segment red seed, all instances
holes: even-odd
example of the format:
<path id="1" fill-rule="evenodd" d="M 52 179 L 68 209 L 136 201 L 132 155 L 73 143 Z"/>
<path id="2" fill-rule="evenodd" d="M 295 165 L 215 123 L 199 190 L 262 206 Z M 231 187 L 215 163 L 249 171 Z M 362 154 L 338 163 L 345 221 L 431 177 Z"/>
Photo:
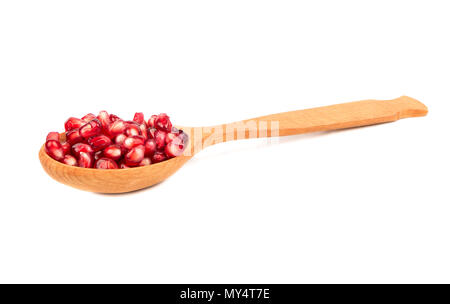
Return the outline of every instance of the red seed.
<path id="1" fill-rule="evenodd" d="M 106 158 L 101 158 L 96 162 L 95 167 L 98 169 L 117 169 L 119 168 L 117 164 L 114 160 Z"/>
<path id="2" fill-rule="evenodd" d="M 137 122 L 139 124 L 143 124 L 145 122 L 144 118 L 144 114 L 141 112 L 136 112 L 134 116 L 133 121 Z"/>
<path id="3" fill-rule="evenodd" d="M 84 140 L 79 131 L 79 129 L 76 129 L 66 132 L 66 138 L 67 142 L 68 142 L 72 145 L 82 142 Z"/>
<path id="4" fill-rule="evenodd" d="M 133 120 L 129 120 L 124 122 L 128 125 L 132 125 L 139 126 L 139 124 Z"/>
<path id="5" fill-rule="evenodd" d="M 86 123 L 82 120 L 77 118 L 71 117 L 65 122 L 65 130 L 67 131 L 71 131 L 71 130 L 80 128 L 81 126 L 85 124 Z"/>
<path id="6" fill-rule="evenodd" d="M 148 127 L 154 128 L 155 127 L 155 123 L 156 119 L 158 116 L 159 115 L 152 115 L 148 121 Z"/>
<path id="7" fill-rule="evenodd" d="M 67 165 L 72 166 L 77 166 L 78 163 L 75 157 L 71 155 L 65 155 L 63 160 L 62 162 Z"/>
<path id="8" fill-rule="evenodd" d="M 60 136 L 58 132 L 52 132 L 48 133 L 46 140 L 46 141 L 53 140 L 58 141 L 59 143 L 60 139 Z"/>
<path id="9" fill-rule="evenodd" d="M 155 134 L 155 140 L 157 149 L 159 150 L 163 149 L 166 143 L 165 140 L 167 133 L 165 131 L 157 130 Z"/>
<path id="10" fill-rule="evenodd" d="M 155 154 L 151 157 L 152 163 L 158 163 L 163 161 L 167 159 L 166 155 L 162 152 L 159 151 L 155 152 Z"/>
<path id="11" fill-rule="evenodd" d="M 136 135 L 138 136 L 132 136 L 128 137 L 124 140 L 123 145 L 125 148 L 130 150 L 135 147 L 140 145 L 144 145 L 145 141 L 144 137 L 142 136 Z"/>
<path id="12" fill-rule="evenodd" d="M 107 147 L 112 144 L 112 142 L 110 138 L 104 135 L 100 135 L 98 136 L 89 138 L 88 140 L 88 144 L 92 147 L 95 152 L 99 151 Z"/>
<path id="13" fill-rule="evenodd" d="M 125 134 L 119 134 L 115 139 L 115 143 L 118 145 L 123 145 L 124 142 L 127 137 Z"/>
<path id="14" fill-rule="evenodd" d="M 170 158 L 176 157 L 182 155 L 183 151 L 184 153 L 185 146 L 182 144 L 178 144 L 177 141 L 179 140 L 174 140 L 167 144 L 165 148 L 165 154 Z"/>
<path id="15" fill-rule="evenodd" d="M 118 120 L 122 120 L 121 118 L 116 115 L 112 114 L 110 114 L 110 119 L 111 123 L 112 123 Z"/>
<path id="16" fill-rule="evenodd" d="M 63 148 L 64 155 L 69 154 L 70 154 L 71 150 L 71 144 L 67 142 L 66 142 L 62 144 L 61 143 L 62 150 Z"/>
<path id="17" fill-rule="evenodd" d="M 87 144 L 83 143 L 78 143 L 72 146 L 72 154 L 77 157 L 79 157 L 81 152 L 87 153 L 89 154 L 93 154 L 94 152 L 93 148 Z"/>
<path id="18" fill-rule="evenodd" d="M 136 112 L 132 121 L 124 121 L 117 116 L 101 110 L 98 115 L 88 114 L 81 119 L 71 117 L 65 122 L 66 136 L 66 142 L 60 142 L 60 135 L 56 132 L 50 132 L 46 140 L 45 149 L 50 156 L 57 160 L 69 165 L 90 168 L 94 167 L 103 168 L 125 168 L 148 165 L 160 162 L 170 158 L 182 155 L 188 143 L 188 137 L 186 133 L 172 126 L 169 116 L 163 113 L 151 116 L 147 123 L 142 112 Z"/>
<path id="19" fill-rule="evenodd" d="M 128 123 L 127 128 L 126 126 L 125 134 L 128 136 L 132 136 L 141 135 L 141 131 L 139 125 L 137 125 L 133 123 Z"/>
<path id="20" fill-rule="evenodd" d="M 86 168 L 92 168 L 93 164 L 93 158 L 92 154 L 84 152 L 80 152 L 79 154 L 78 163 L 79 167 Z"/>
<path id="21" fill-rule="evenodd" d="M 103 152 L 103 155 L 106 157 L 114 160 L 117 161 L 122 157 L 122 149 L 117 145 L 112 145 L 110 146 L 105 148 Z"/>
<path id="22" fill-rule="evenodd" d="M 182 130 L 181 129 L 177 138 L 180 140 L 181 140 L 182 144 L 186 147 L 189 141 L 189 136 Z"/>
<path id="23" fill-rule="evenodd" d="M 141 133 L 142 136 L 146 139 L 148 139 L 148 136 L 146 124 L 145 122 L 139 126 Z"/>
<path id="24" fill-rule="evenodd" d="M 148 139 L 145 143 L 145 156 L 152 156 L 156 151 L 156 143 L 154 139 Z"/>
<path id="25" fill-rule="evenodd" d="M 151 159 L 149 158 L 144 158 L 139 164 L 139 166 L 146 166 L 151 164 Z"/>
<path id="26" fill-rule="evenodd" d="M 124 133 L 127 126 L 124 121 L 120 120 L 116 120 L 110 125 L 109 130 L 109 134 L 112 136 L 116 136 Z"/>
<path id="27" fill-rule="evenodd" d="M 111 125 L 110 115 L 105 111 L 100 111 L 98 116 L 97 117 L 97 118 L 100 122 L 102 125 L 103 133 L 107 134 L 109 129 L 110 123 Z"/>
<path id="28" fill-rule="evenodd" d="M 162 113 L 160 114 L 159 114 L 154 123 L 156 129 L 168 132 L 170 132 L 172 128 L 172 125 L 169 116 L 166 115 L 168 114 Z"/>
<path id="29" fill-rule="evenodd" d="M 50 140 L 45 143 L 45 150 L 49 156 L 56 160 L 61 161 L 64 157 L 64 152 L 62 147 L 59 141 L 51 140 Z"/>
<path id="30" fill-rule="evenodd" d="M 178 135 L 171 141 L 178 145 L 183 145 L 185 147 L 187 146 L 189 139 L 188 135 L 184 132 L 181 130 L 180 129 Z"/>
<path id="31" fill-rule="evenodd" d="M 166 135 L 166 142 L 167 144 L 164 151 L 166 155 L 170 158 L 180 156 L 184 151 L 188 143 L 188 137 L 186 133 L 181 130 L 176 130 L 177 134 L 171 133 Z M 171 139 L 169 142 L 167 139 L 170 135 Z"/>
<path id="32" fill-rule="evenodd" d="M 156 128 L 148 128 L 147 132 L 148 136 L 148 138 L 155 138 L 155 134 L 157 130 Z"/>
<path id="33" fill-rule="evenodd" d="M 130 150 L 125 156 L 125 164 L 129 166 L 137 166 L 143 159 L 145 155 L 145 148 L 142 144 L 141 146 L 138 146 Z"/>
<path id="34" fill-rule="evenodd" d="M 82 120 L 86 122 L 87 123 L 97 118 L 94 114 L 90 113 L 88 114 L 83 117 L 82 116 Z"/>
<path id="35" fill-rule="evenodd" d="M 167 133 L 165 140 L 166 144 L 167 144 L 173 141 L 173 139 L 174 139 L 178 136 L 178 132 L 177 134 L 173 133 Z"/>
<path id="36" fill-rule="evenodd" d="M 80 133 L 82 137 L 86 139 L 95 136 L 100 135 L 102 131 L 102 126 L 99 120 L 95 118 L 80 128 Z"/>

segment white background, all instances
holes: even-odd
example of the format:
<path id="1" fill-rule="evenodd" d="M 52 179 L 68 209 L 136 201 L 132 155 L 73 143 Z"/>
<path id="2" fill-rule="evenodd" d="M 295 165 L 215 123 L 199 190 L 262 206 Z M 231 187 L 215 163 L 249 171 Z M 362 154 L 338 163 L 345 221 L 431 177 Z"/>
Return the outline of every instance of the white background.
<path id="1" fill-rule="evenodd" d="M 450 22 L 448 1 L 87 1 L 1 1 L 0 6 L 0 94 L 1 114 L 0 282 L 121 283 L 389 283 L 450 282 L 450 211 L 449 178 Z M 131 118 L 136 110 L 149 114 L 167 112 L 176 124 L 198 126 L 230 122 L 261 115 L 363 99 L 391 99 L 407 94 L 425 103 L 431 111 L 427 117 L 402 120 L 394 123 L 351 130 L 283 138 L 278 144 L 267 144 L 266 140 L 243 141 L 218 145 L 201 152 L 169 180 L 153 188 L 124 195 L 102 195 L 79 191 L 55 182 L 43 172 L 37 153 L 48 131 L 62 130 L 65 118 L 103 110 Z"/>

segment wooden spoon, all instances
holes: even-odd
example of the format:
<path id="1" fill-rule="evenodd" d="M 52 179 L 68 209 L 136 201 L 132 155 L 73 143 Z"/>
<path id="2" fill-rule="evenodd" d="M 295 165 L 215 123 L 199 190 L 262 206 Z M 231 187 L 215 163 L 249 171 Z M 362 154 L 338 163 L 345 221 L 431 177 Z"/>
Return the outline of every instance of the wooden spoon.
<path id="1" fill-rule="evenodd" d="M 66 165 L 55 160 L 48 156 L 43 146 L 38 154 L 44 170 L 54 179 L 64 184 L 83 190 L 102 193 L 123 193 L 145 188 L 161 182 L 170 176 L 182 166 L 194 155 L 207 146 L 222 142 L 239 139 L 259 137 L 285 136 L 306 133 L 342 129 L 395 121 L 403 118 L 425 116 L 428 111 L 426 106 L 413 98 L 404 96 L 391 100 L 367 100 L 269 115 L 239 122 L 208 127 L 181 128 L 191 136 L 189 146 L 185 151 L 184 155 L 159 163 L 148 166 L 128 169 L 106 170 L 80 168 Z M 61 133 L 61 139 L 65 140 L 65 135 Z"/>

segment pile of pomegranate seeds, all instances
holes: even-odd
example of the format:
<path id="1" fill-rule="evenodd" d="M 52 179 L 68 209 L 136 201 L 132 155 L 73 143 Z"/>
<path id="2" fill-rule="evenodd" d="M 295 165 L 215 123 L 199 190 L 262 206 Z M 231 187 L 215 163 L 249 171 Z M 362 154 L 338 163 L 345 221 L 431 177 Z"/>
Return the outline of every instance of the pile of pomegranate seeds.
<path id="1" fill-rule="evenodd" d="M 45 147 L 47 154 L 56 160 L 67 165 L 85 168 L 110 169 L 128 168 L 141 166 L 145 166 L 179 156 L 183 153 L 188 143 L 188 134 L 172 126 L 170 119 L 166 114 L 152 115 L 147 123 L 142 113 L 136 113 L 132 121 L 126 121 L 113 114 L 109 114 L 105 111 L 101 111 L 98 116 L 88 114 L 80 119 L 71 117 L 65 122 L 66 138 L 65 142 L 60 141 L 59 132 L 50 132 L 47 137 Z"/>

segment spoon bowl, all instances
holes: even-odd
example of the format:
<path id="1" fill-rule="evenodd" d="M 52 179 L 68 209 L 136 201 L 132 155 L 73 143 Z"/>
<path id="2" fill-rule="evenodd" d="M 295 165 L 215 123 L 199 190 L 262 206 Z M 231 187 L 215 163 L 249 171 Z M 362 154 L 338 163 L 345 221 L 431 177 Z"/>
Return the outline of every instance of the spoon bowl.
<path id="1" fill-rule="evenodd" d="M 57 161 L 52 158 L 45 152 L 45 148 L 43 146 L 39 152 L 39 158 L 42 165 L 47 174 L 57 181 L 66 185 L 82 190 L 100 193 L 124 193 L 146 188 L 159 183 L 165 180 L 186 163 L 192 156 L 181 156 L 158 163 L 147 166 L 126 169 L 104 170 L 77 167 L 64 164 Z"/>
<path id="2" fill-rule="evenodd" d="M 395 121 L 403 118 L 425 116 L 428 112 L 427 106 L 410 97 L 403 96 L 392 100 L 367 100 L 269 115 L 233 123 L 207 127 L 181 128 L 190 136 L 189 144 L 183 155 L 158 163 L 136 168 L 106 170 L 82 168 L 66 165 L 55 160 L 48 156 L 43 145 L 39 152 L 39 159 L 45 171 L 54 179 L 66 185 L 83 190 L 101 193 L 125 193 L 149 187 L 165 180 L 180 168 L 197 153 L 208 146 L 223 142 L 240 139 L 295 135 L 300 134 L 357 127 Z M 65 134 L 61 134 L 61 140 L 65 140 Z"/>

